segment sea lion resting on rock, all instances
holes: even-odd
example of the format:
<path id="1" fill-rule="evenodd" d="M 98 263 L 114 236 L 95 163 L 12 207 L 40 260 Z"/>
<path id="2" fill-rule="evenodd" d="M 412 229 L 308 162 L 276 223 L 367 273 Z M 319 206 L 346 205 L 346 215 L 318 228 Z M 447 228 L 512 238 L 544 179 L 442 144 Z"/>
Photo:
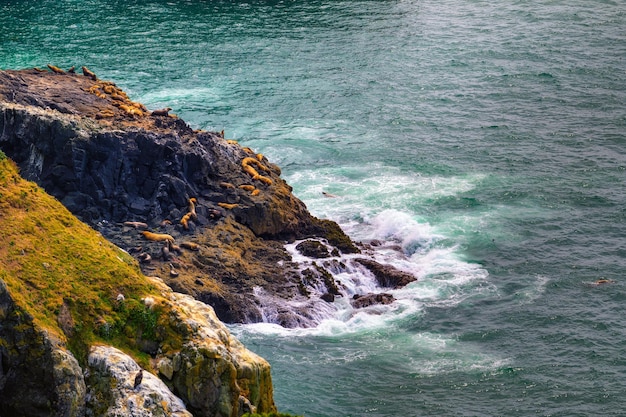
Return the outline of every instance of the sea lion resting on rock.
<path id="1" fill-rule="evenodd" d="M 132 227 L 137 228 L 147 229 L 148 227 L 147 223 L 141 222 L 132 221 L 128 221 L 123 223 L 124 226 Z"/>
<path id="2" fill-rule="evenodd" d="M 169 116 L 169 111 L 173 110 L 169 107 L 165 107 L 167 108 L 155 110 L 151 112 L 151 116 L 162 116 L 166 117 Z"/>
<path id="3" fill-rule="evenodd" d="M 181 218 L 180 223 L 184 226 L 182 227 L 186 230 L 190 229 L 188 224 L 189 220 L 193 217 L 193 213 L 192 212 L 188 212 Z"/>
<path id="4" fill-rule="evenodd" d="M 221 202 L 217 204 L 219 205 L 218 206 L 223 208 L 228 209 L 230 210 L 235 208 L 239 206 L 237 205 L 239 204 L 233 203 L 234 204 Z"/>
<path id="5" fill-rule="evenodd" d="M 55 66 L 50 64 L 47 64 L 47 66 L 52 72 L 60 74 L 65 74 L 65 71 L 64 71 L 58 67 Z"/>
<path id="6" fill-rule="evenodd" d="M 97 80 L 97 78 L 96 74 L 88 69 L 87 67 L 83 66 L 81 68 L 84 75 L 88 77 L 89 77 L 95 81 Z"/>
<path id="7" fill-rule="evenodd" d="M 197 251 L 201 248 L 200 247 L 198 244 L 191 242 L 183 242 L 179 245 L 182 247 L 190 250 Z"/>
<path id="8" fill-rule="evenodd" d="M 162 234 L 154 233 L 147 231 L 142 231 L 141 234 L 147 239 L 153 241 L 166 241 L 168 240 L 174 242 L 174 238 L 170 235 L 166 234 Z"/>

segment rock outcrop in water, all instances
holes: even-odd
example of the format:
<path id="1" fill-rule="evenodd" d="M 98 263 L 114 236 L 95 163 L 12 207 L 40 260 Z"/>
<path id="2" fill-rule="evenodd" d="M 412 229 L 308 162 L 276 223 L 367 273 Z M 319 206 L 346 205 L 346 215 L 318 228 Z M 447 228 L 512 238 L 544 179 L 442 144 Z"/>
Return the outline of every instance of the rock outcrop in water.
<path id="1" fill-rule="evenodd" d="M 31 416 L 127 415 L 132 416 L 239 416 L 245 412 L 275 412 L 269 365 L 234 339 L 219 319 L 229 322 L 253 322 L 263 320 L 259 299 L 266 299 L 273 311 L 271 320 L 285 326 L 315 325 L 315 303 L 303 303 L 300 312 L 282 308 L 284 300 L 308 298 L 310 287 L 326 291 L 317 302 L 331 302 L 342 293 L 329 270 L 344 268 L 337 256 L 360 251 L 333 221 L 315 219 L 280 177 L 280 169 L 264 157 L 213 132 L 195 131 L 167 111 L 149 112 L 143 105 L 131 101 L 114 83 L 99 80 L 93 75 L 68 74 L 55 67 L 51 73 L 38 70 L 0 71 L 0 228 L 3 244 L 0 248 L 0 415 Z M 412 281 L 410 275 L 362 257 L 353 260 L 371 271 L 382 285 L 396 287 Z M 295 265 L 285 247 L 286 241 L 305 240 L 296 247 L 307 256 L 321 260 L 303 268 Z M 352 301 L 356 309 L 394 301 L 390 294 L 367 294 Z M 91 228 L 86 226 L 42 190 L 22 177 L 36 182 Z M 10 162 L 5 154 L 19 165 L 20 175 Z"/>
<path id="2" fill-rule="evenodd" d="M 224 138 L 216 132 L 195 131 L 175 116 L 159 112 L 152 114 L 140 104 L 130 101 L 124 92 L 112 83 L 77 74 L 25 70 L 0 72 L 0 148 L 18 164 L 24 177 L 37 183 L 59 200 L 74 214 L 141 261 L 145 274 L 158 276 L 177 291 L 186 293 L 214 307 L 219 317 L 226 322 L 254 322 L 263 319 L 253 291 L 258 288 L 287 299 L 299 296 L 303 278 L 283 248 L 284 241 L 316 236 L 329 242 L 336 250 L 345 253 L 358 252 L 357 248 L 335 223 L 311 216 L 302 202 L 293 196 L 290 186 L 280 178 L 280 169 L 263 156 Z M 144 231 L 171 236 L 173 242 L 149 240 L 139 232 Z M 280 324 L 290 326 L 302 324 L 286 315 Z"/>
<path id="3" fill-rule="evenodd" d="M 360 252 L 335 222 L 313 218 L 280 175 L 280 169 L 264 156 L 225 138 L 219 133 L 193 130 L 183 121 L 165 111 L 150 112 L 142 104 L 131 101 L 114 83 L 84 75 L 34 70 L 0 71 L 0 149 L 18 164 L 24 177 L 37 183 L 63 203 L 72 213 L 139 260 L 143 273 L 159 277 L 176 291 L 188 294 L 212 306 L 221 320 L 228 322 L 256 322 L 264 319 L 258 293 L 269 294 L 277 300 L 309 298 L 308 284 L 326 288 L 323 300 L 330 302 L 341 293 L 329 272 L 320 264 L 313 270 L 296 266 L 284 247 L 286 241 L 314 238 L 299 245 L 299 249 L 308 256 L 320 258 Z M 413 278 L 388 266 L 365 260 L 361 264 L 372 271 L 382 285 L 395 287 L 408 284 Z M 314 325 L 307 317 L 315 307 L 302 303 L 301 311 L 283 310 L 270 319 L 286 327 Z"/>

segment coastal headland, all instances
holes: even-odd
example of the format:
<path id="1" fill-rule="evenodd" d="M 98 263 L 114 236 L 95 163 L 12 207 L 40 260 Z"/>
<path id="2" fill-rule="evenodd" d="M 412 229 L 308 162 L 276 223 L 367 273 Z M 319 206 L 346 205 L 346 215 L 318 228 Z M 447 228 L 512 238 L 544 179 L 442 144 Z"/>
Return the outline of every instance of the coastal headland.
<path id="1" fill-rule="evenodd" d="M 224 137 L 224 133 L 194 130 L 167 108 L 151 110 L 133 100 L 113 82 L 101 80 L 85 67 L 82 74 L 50 66 L 48 70 L 0 71 L 1 229 L 6 246 L 0 250 L 0 277 L 3 324 L 0 328 L 0 410 L 15 415 L 115 415 L 140 386 L 161 394 L 146 415 L 193 415 L 238 416 L 246 412 L 275 412 L 269 365 L 234 339 L 223 324 L 267 321 L 256 295 L 259 290 L 281 299 L 308 298 L 307 284 L 325 288 L 328 303 L 341 293 L 324 263 L 303 271 L 285 249 L 285 243 L 300 240 L 299 251 L 319 258 L 360 252 L 367 247 L 351 241 L 334 221 L 314 218 L 281 177 L 281 169 L 259 153 Z M 368 260 L 359 261 L 386 287 L 402 286 L 415 278 Z M 303 311 L 283 310 L 271 320 L 285 327 L 308 326 L 306 307 Z M 392 296 L 371 294 L 362 296 L 356 306 L 392 302 Z M 135 401 L 147 410 L 151 405 L 140 394 Z M 140 368 L 148 371 L 137 377 Z"/>

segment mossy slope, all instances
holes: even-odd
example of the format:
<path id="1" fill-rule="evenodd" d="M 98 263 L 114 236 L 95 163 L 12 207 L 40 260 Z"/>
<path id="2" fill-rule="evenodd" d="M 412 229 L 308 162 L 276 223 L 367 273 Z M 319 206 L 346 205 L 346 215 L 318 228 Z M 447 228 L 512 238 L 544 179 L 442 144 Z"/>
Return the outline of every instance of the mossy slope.
<path id="1" fill-rule="evenodd" d="M 174 293 L 162 281 L 142 275 L 134 259 L 77 219 L 58 202 L 35 184 L 21 178 L 14 163 L 0 153 L 0 239 L 3 243 L 0 247 L 0 319 L 5 320 L 0 327 L 0 362 L 14 368 L 26 368 L 30 374 L 56 372 L 61 361 L 41 363 L 35 356 L 44 356 L 41 346 L 50 344 L 47 340 L 58 340 L 51 355 L 65 352 L 66 345 L 84 369 L 88 368 L 94 345 L 113 345 L 130 355 L 147 371 L 158 375 L 186 404 L 194 414 L 227 417 L 240 415 L 238 403 L 247 404 L 263 412 L 275 412 L 269 363 L 248 350 L 229 333 L 210 307 L 187 296 Z M 59 397 L 67 391 L 40 394 L 34 412 L 24 410 L 32 401 L 28 396 L 6 401 L 2 396 L 17 384 L 0 369 L 0 415 L 4 411 L 12 415 L 80 415 L 84 405 Z M 105 410 L 110 398 L 89 380 L 87 386 L 90 396 L 81 395 L 82 401 L 95 395 Z M 81 370 L 74 368 L 75 384 L 84 387 Z M 56 385 L 58 377 L 37 386 L 39 390 Z M 62 401 L 77 411 L 67 413 L 59 408 Z M 188 373 L 188 369 L 197 370 L 197 375 Z M 24 345 L 30 349 L 25 355 Z"/>
<path id="2" fill-rule="evenodd" d="M 55 334 L 67 342 L 76 357 L 82 362 L 86 353 L 81 347 L 116 336 L 118 346 L 141 359 L 141 355 L 135 336 L 140 336 L 151 329 L 141 329 L 149 322 L 136 313 L 143 307 L 139 300 L 147 295 L 158 292 L 141 273 L 134 259 L 107 241 L 92 229 L 78 220 L 57 201 L 42 190 L 39 186 L 20 177 L 16 167 L 9 159 L 0 155 L 0 237 L 3 243 L 0 247 L 0 277 L 6 284 L 16 304 L 32 317 L 35 324 Z M 124 322 L 125 332 L 113 336 L 102 331 L 101 326 L 105 323 L 114 324 Z M 117 294 L 123 294 L 126 300 L 125 305 L 132 308 L 119 308 Z"/>

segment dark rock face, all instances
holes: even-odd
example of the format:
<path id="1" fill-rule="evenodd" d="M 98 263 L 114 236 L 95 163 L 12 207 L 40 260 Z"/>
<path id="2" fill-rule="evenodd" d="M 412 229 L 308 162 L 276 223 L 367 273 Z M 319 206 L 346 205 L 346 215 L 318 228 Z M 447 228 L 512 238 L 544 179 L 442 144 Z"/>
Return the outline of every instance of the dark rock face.
<path id="1" fill-rule="evenodd" d="M 25 71 L 0 71 L 0 149 L 16 162 L 25 178 L 35 181 L 64 204 L 75 215 L 99 231 L 108 239 L 140 259 L 144 273 L 158 276 L 175 289 L 189 294 L 214 306 L 220 318 L 227 322 L 252 322 L 262 320 L 252 290 L 257 287 L 287 299 L 299 293 L 300 276 L 283 247 L 284 241 L 314 237 L 326 239 L 333 248 L 334 255 L 360 252 L 335 222 L 312 217 L 302 202 L 293 196 L 290 186 L 280 178 L 280 169 L 259 154 L 226 140 L 218 133 L 193 130 L 180 119 L 167 116 L 148 116 L 149 112 L 129 113 L 113 96 L 102 92 L 116 85 L 75 74 L 59 74 Z M 149 240 L 127 222 L 145 223 L 151 232 L 168 235 L 175 240 L 171 248 L 163 241 Z M 186 240 L 199 245 L 195 250 L 175 249 Z"/>
<path id="2" fill-rule="evenodd" d="M 81 368 L 75 358 L 66 350 L 61 342 L 35 326 L 31 317 L 16 306 L 4 282 L 0 280 L 0 365 L 0 415 L 32 417 L 43 416 L 78 416 L 84 414 L 84 400 L 86 390 Z"/>
<path id="3" fill-rule="evenodd" d="M 401 271 L 390 265 L 384 265 L 372 260 L 363 258 L 359 258 L 354 260 L 364 266 L 373 273 L 380 286 L 390 288 L 400 288 L 412 282 L 417 280 L 412 274 L 402 271 Z"/>

